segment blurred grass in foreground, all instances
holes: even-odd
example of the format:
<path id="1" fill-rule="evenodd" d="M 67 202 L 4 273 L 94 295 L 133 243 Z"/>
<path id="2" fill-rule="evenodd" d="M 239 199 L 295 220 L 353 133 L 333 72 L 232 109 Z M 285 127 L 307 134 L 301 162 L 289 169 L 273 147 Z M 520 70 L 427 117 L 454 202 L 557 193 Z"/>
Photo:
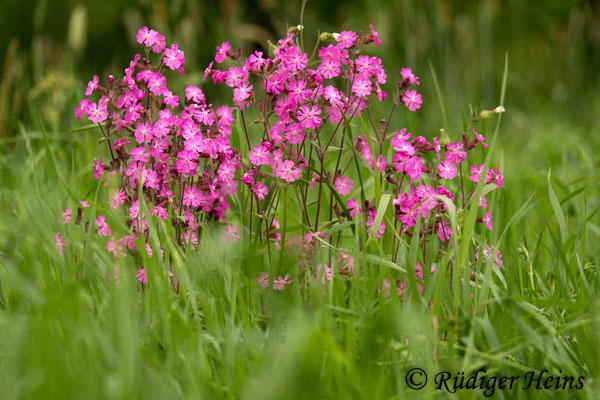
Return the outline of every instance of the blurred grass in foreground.
<path id="1" fill-rule="evenodd" d="M 485 305 L 451 319 L 432 314 L 426 306 L 403 304 L 395 297 L 387 299 L 376 292 L 381 277 L 391 273 L 384 265 L 360 264 L 360 278 L 352 281 L 346 293 L 337 281 L 333 292 L 313 290 L 307 299 L 301 299 L 296 290 L 260 293 L 252 278 L 267 268 L 262 258 L 238 246 L 223 248 L 219 239 L 202 251 L 189 253 L 173 263 L 179 290 L 173 291 L 156 258 L 146 261 L 151 284 L 143 291 L 135 279 L 133 258 L 113 260 L 97 240 L 89 240 L 83 249 L 83 232 L 73 225 L 69 236 L 78 261 L 60 256 L 51 237 L 60 228 L 57 220 L 68 197 L 94 196 L 98 185 L 90 178 L 89 165 L 98 135 L 92 130 L 66 134 L 23 129 L 13 142 L 13 151 L 1 154 L 0 227 L 0 390 L 4 398 L 383 398 L 433 394 L 433 384 L 417 394 L 404 385 L 404 372 L 415 365 L 433 373 L 441 370 L 472 371 L 482 367 L 494 374 L 511 375 L 544 368 L 555 374 L 586 376 L 585 389 L 578 391 L 509 391 L 496 394 L 508 398 L 562 398 L 566 395 L 595 399 L 600 371 L 598 333 L 600 305 L 596 299 L 600 283 L 598 240 L 600 236 L 597 131 L 579 131 L 549 115 L 526 117 L 515 113 L 501 129 L 501 141 L 495 162 L 505 171 L 505 189 L 495 193 L 498 198 L 495 239 L 506 229 L 503 244 L 505 286 L 499 282 L 492 284 L 492 299 Z M 552 206 L 547 168 L 552 167 L 551 187 L 561 206 Z M 442 304 L 452 304 L 450 291 L 442 290 Z M 466 399 L 481 396 L 481 392 L 461 392 Z"/>
<path id="2" fill-rule="evenodd" d="M 308 2 L 306 32 L 364 26 L 375 21 L 387 42 L 379 50 L 389 72 L 410 64 L 421 74 L 425 105 L 415 120 L 393 122 L 429 136 L 443 126 L 456 135 L 468 101 L 495 107 L 500 61 L 507 48 L 512 56 L 505 116 L 494 161 L 505 174 L 505 189 L 497 192 L 495 240 L 506 229 L 502 247 L 506 286 L 496 282 L 490 303 L 453 320 L 433 315 L 426 307 L 405 305 L 376 293 L 380 276 L 391 273 L 383 266 L 365 265 L 347 293 L 339 286 L 322 296 L 316 289 L 305 302 L 293 290 L 286 293 L 259 292 L 251 279 L 266 268 L 261 258 L 241 247 L 221 247 L 216 240 L 209 250 L 186 255 L 174 265 L 179 280 L 177 293 L 160 273 L 161 264 L 149 264 L 150 289 L 142 291 L 134 276 L 133 259 L 113 260 L 96 240 L 88 241 L 84 252 L 82 232 L 70 232 L 79 255 L 76 263 L 60 256 L 51 237 L 59 230 L 58 217 L 70 196 L 92 196 L 98 188 L 89 171 L 98 137 L 95 131 L 63 132 L 76 126 L 71 113 L 86 81 L 106 64 L 111 72 L 120 71 L 131 52 L 131 29 L 150 23 L 181 43 L 190 60 L 189 71 L 201 71 L 217 43 L 226 39 L 263 42 L 297 21 L 299 5 L 280 6 L 274 2 L 223 2 L 212 15 L 208 2 L 134 2 L 98 3 L 88 2 L 73 8 L 67 3 L 6 2 L 2 7 L 31 11 L 31 25 L 3 33 L 0 117 L 0 387 L 1 398 L 103 398 L 359 398 L 380 399 L 433 396 L 432 384 L 418 393 L 406 388 L 404 372 L 415 365 L 432 373 L 445 369 L 471 371 L 480 367 L 503 376 L 544 369 L 556 374 L 587 376 L 585 389 L 578 391 L 496 391 L 498 398 L 597 398 L 600 391 L 600 305 L 596 297 L 600 287 L 600 193 L 599 178 L 600 131 L 597 125 L 597 44 L 592 21 L 597 12 L 590 2 L 539 3 L 468 1 L 461 5 L 448 2 L 332 2 L 322 6 Z M 444 124 L 427 63 L 429 59 L 439 75 L 450 121 Z M 68 30 L 84 24 L 86 39 Z M 460 392 L 462 398 L 482 397 L 481 392 Z M 115 284 L 115 263 L 118 268 L 120 288 Z M 447 290 L 441 301 L 452 303 Z M 554 191 L 559 206 L 550 202 Z"/>

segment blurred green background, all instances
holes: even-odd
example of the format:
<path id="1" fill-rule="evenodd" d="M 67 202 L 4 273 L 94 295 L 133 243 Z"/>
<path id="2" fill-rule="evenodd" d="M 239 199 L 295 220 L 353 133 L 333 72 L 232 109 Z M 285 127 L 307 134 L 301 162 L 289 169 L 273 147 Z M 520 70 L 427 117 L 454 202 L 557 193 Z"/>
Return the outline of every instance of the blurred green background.
<path id="1" fill-rule="evenodd" d="M 600 358 L 599 354 L 600 232 L 600 95 L 600 3 L 592 1 L 526 0 L 392 0 L 308 1 L 305 11 L 305 41 L 311 49 L 319 31 L 364 30 L 373 22 L 383 41 L 382 47 L 369 46 L 366 51 L 382 57 L 391 86 L 402 66 L 410 66 L 420 76 L 424 105 L 417 113 L 397 113 L 392 126 L 431 138 L 443 127 L 456 139 L 470 105 L 490 109 L 497 106 L 505 56 L 510 55 L 506 104 L 492 163 L 503 171 L 506 186 L 494 194 L 495 240 L 506 229 L 502 249 L 507 286 L 498 293 L 502 300 L 478 309 L 480 313 L 449 320 L 391 302 L 374 301 L 375 290 L 360 289 L 346 300 L 324 301 L 317 296 L 305 305 L 297 297 L 269 295 L 265 314 L 261 296 L 246 294 L 245 280 L 263 270 L 261 263 L 243 260 L 237 249 L 208 246 L 212 251 L 192 254 L 180 267 L 192 277 L 181 285 L 191 296 L 177 296 L 159 281 L 153 282 L 152 290 L 118 290 L 105 283 L 114 266 L 101 241 L 89 241 L 84 275 L 79 274 L 80 263 L 60 257 L 51 236 L 62 228 L 57 220 L 65 206 L 80 198 L 92 198 L 100 186 L 91 176 L 91 161 L 98 153 L 96 130 L 66 132 L 82 123 L 72 113 L 92 75 L 120 74 L 138 48 L 134 33 L 144 24 L 158 30 L 186 52 L 186 75 L 169 74 L 169 87 L 176 92 L 186 84 L 201 84 L 212 103 L 230 102 L 230 95 L 202 82 L 202 72 L 223 40 L 257 49 L 282 36 L 287 26 L 298 24 L 302 0 L 149 1 L 0 0 L 0 398 L 126 398 L 242 398 L 334 398 L 391 398 L 393 393 L 415 397 L 402 381 L 405 367 L 468 369 L 486 366 L 491 370 L 511 373 L 546 368 L 589 377 L 585 392 L 568 393 L 574 397 L 600 399 Z M 134 260 L 129 257 L 122 268 L 124 288 L 133 288 Z M 498 398 L 537 398 L 538 392 L 514 391 Z M 430 67 L 437 73 L 444 105 L 440 107 Z M 546 398 L 565 398 L 566 392 L 546 391 Z M 68 236 L 79 252 L 83 236 Z M 389 272 L 372 266 L 367 272 L 374 275 Z M 455 338 L 437 337 L 436 326 Z M 549 194 L 555 191 L 561 206 L 551 203 Z M 460 398 L 477 398 L 477 394 L 460 393 Z M 202 320 L 197 314 L 195 301 L 202 306 Z"/>
<path id="2" fill-rule="evenodd" d="M 543 117 L 565 119 L 585 127 L 596 122 L 599 108 L 598 77 L 600 60 L 600 3 L 595 1 L 449 0 L 349 0 L 307 1 L 305 15 L 306 36 L 314 39 L 319 31 L 331 31 L 368 29 L 368 23 L 374 23 L 384 42 L 380 48 L 370 50 L 383 58 L 391 83 L 402 66 L 411 66 L 421 77 L 425 101 L 437 102 L 428 63 L 432 64 L 438 74 L 447 105 L 460 107 L 465 113 L 469 103 L 491 107 L 495 105 L 504 56 L 509 52 L 510 68 L 507 104 L 513 120 L 520 118 L 523 125 L 531 115 L 546 111 Z M 199 83 L 201 72 L 214 55 L 215 46 L 224 40 L 250 47 L 262 47 L 281 36 L 288 25 L 298 24 L 302 1 L 248 0 L 201 1 L 197 0 L 107 0 L 103 1 L 49 0 L 2 0 L 0 7 L 3 22 L 0 26 L 0 136 L 8 136 L 17 131 L 19 121 L 37 122 L 40 110 L 46 123 L 56 131 L 73 128 L 72 105 L 82 94 L 82 89 L 93 74 L 121 74 L 124 66 L 139 48 L 135 42 L 135 32 L 140 26 L 147 25 L 166 35 L 168 42 L 177 42 L 186 54 L 186 75 L 180 83 Z M 435 128 L 442 125 L 439 107 L 424 107 L 419 116 Z"/>

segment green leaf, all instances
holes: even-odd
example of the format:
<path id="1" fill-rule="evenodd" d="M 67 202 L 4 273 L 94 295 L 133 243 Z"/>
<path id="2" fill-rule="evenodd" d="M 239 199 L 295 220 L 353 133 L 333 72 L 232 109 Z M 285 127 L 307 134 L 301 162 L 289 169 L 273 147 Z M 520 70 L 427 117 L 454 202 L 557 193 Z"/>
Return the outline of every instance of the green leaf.
<path id="1" fill-rule="evenodd" d="M 558 199 L 552 187 L 551 182 L 551 169 L 550 169 L 547 176 L 548 182 L 548 192 L 551 204 L 560 229 L 561 241 L 563 242 L 567 239 L 568 234 L 565 217 L 563 211 L 561 207 Z"/>
<path id="2" fill-rule="evenodd" d="M 376 235 L 375 235 L 383 219 L 388 207 L 391 198 L 391 194 L 387 193 L 382 195 L 381 199 L 377 207 L 377 211 L 374 223 L 371 229 L 370 235 L 365 245 L 365 249 L 368 246 Z"/>

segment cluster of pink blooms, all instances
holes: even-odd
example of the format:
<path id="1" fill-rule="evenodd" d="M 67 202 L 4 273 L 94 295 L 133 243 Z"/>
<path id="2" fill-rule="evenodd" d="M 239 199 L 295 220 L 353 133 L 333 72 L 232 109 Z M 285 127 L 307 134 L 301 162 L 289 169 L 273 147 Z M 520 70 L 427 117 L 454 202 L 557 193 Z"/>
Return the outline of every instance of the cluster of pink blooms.
<path id="1" fill-rule="evenodd" d="M 358 153 L 370 174 L 381 174 L 384 190 L 394 194 L 393 204 L 400 234 L 436 236 L 447 246 L 452 233 L 441 195 L 464 207 L 470 203 L 474 190 L 465 195 L 461 171 L 466 167 L 467 152 L 479 145 L 487 147 L 484 138 L 473 129 L 471 139 L 466 132 L 458 142 L 435 138 L 430 142 L 403 129 L 392 134 L 387 133 L 392 114 L 376 128 L 369 112 L 370 104 L 392 97 L 393 110 L 404 107 L 413 113 L 422 106 L 422 97 L 415 89 L 421 83 L 409 67 L 402 69 L 389 94 L 383 89 L 389 80 L 380 58 L 363 54 L 363 47 L 369 44 L 380 45 L 379 36 L 372 25 L 367 33 L 347 31 L 320 36 L 321 45 L 312 58 L 300 48 L 295 28 L 270 48 L 269 56 L 258 50 L 245 57 L 227 41 L 218 46 L 214 59 L 205 70 L 204 81 L 230 88 L 233 106 L 215 107 L 208 102 L 201 88 L 189 85 L 181 97 L 167 88 L 167 70 L 184 74 L 185 56 L 175 43 L 168 47 L 164 36 L 145 27 L 137 33 L 137 42 L 144 46 L 144 54 L 135 56 L 120 79 L 109 75 L 103 83 L 95 75 L 85 91 L 86 97 L 74 111 L 77 119 L 83 116 L 100 127 L 109 156 L 94 158 L 92 168 L 94 179 L 116 181 L 117 189 L 109 195 L 108 203 L 114 210 L 123 209 L 129 231 L 119 238 L 105 215 L 97 215 L 94 226 L 96 233 L 106 239 L 106 247 L 116 258 L 136 250 L 136 239 L 143 238 L 149 257 L 155 252 L 147 241 L 149 216 L 168 221 L 174 227 L 175 241 L 184 246 L 197 246 L 201 239 L 202 226 L 223 226 L 223 240 L 228 243 L 237 242 L 242 234 L 279 248 L 304 267 L 312 267 L 319 240 L 333 240 L 318 232 L 322 203 L 329 197 L 329 217 L 335 212 L 339 222 L 363 215 L 367 233 L 375 232 L 377 238 L 385 234 L 387 228 L 383 219 L 375 229 L 377 210 L 374 201 L 356 199 L 358 186 L 347 174 L 340 161 Z M 288 194 L 288 187 L 301 204 L 302 221 L 306 223 L 303 236 L 286 236 L 275 216 Z M 359 118 L 370 119 L 377 145 L 372 148 L 366 135 L 357 135 L 346 142 L 347 126 Z M 476 183 L 482 179 L 501 188 L 503 178 L 498 169 L 483 171 L 483 165 L 470 167 L 470 181 Z M 255 280 L 260 287 L 282 290 L 292 282 L 289 273 L 270 280 L 268 273 L 263 273 Z M 351 275 L 354 267 L 353 257 L 338 249 L 337 270 L 340 275 Z M 484 213 L 478 220 L 492 230 L 491 216 L 485 196 L 477 200 Z M 315 276 L 324 283 L 332 277 L 332 267 L 319 264 Z M 240 148 L 232 148 L 230 141 L 235 116 L 240 127 Z M 230 209 L 231 196 L 235 196 L 245 214 Z M 59 234 L 55 239 L 62 253 L 68 242 Z M 425 221 L 420 232 L 412 232 L 419 216 Z M 147 282 L 145 271 L 140 269 L 137 276 L 140 281 Z M 336 192 L 335 198 L 327 195 L 324 183 Z M 63 216 L 64 224 L 71 220 L 69 207 Z M 140 199 L 147 205 L 148 216 L 141 210 Z M 337 159 L 335 170 L 325 167 Z M 152 63 L 152 52 L 160 61 Z M 344 153 L 344 146 L 355 148 Z"/>

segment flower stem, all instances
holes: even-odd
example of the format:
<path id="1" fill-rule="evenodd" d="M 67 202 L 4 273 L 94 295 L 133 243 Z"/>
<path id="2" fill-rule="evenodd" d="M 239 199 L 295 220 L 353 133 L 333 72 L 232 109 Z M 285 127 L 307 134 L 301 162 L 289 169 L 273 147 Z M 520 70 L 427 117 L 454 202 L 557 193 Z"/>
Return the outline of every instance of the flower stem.
<path id="1" fill-rule="evenodd" d="M 278 274 L 281 274 L 281 270 L 283 265 L 285 250 L 285 240 L 287 225 L 287 208 L 288 198 L 287 194 L 288 186 L 286 185 L 283 191 L 283 216 L 281 236 L 281 243 L 280 260 Z"/>

